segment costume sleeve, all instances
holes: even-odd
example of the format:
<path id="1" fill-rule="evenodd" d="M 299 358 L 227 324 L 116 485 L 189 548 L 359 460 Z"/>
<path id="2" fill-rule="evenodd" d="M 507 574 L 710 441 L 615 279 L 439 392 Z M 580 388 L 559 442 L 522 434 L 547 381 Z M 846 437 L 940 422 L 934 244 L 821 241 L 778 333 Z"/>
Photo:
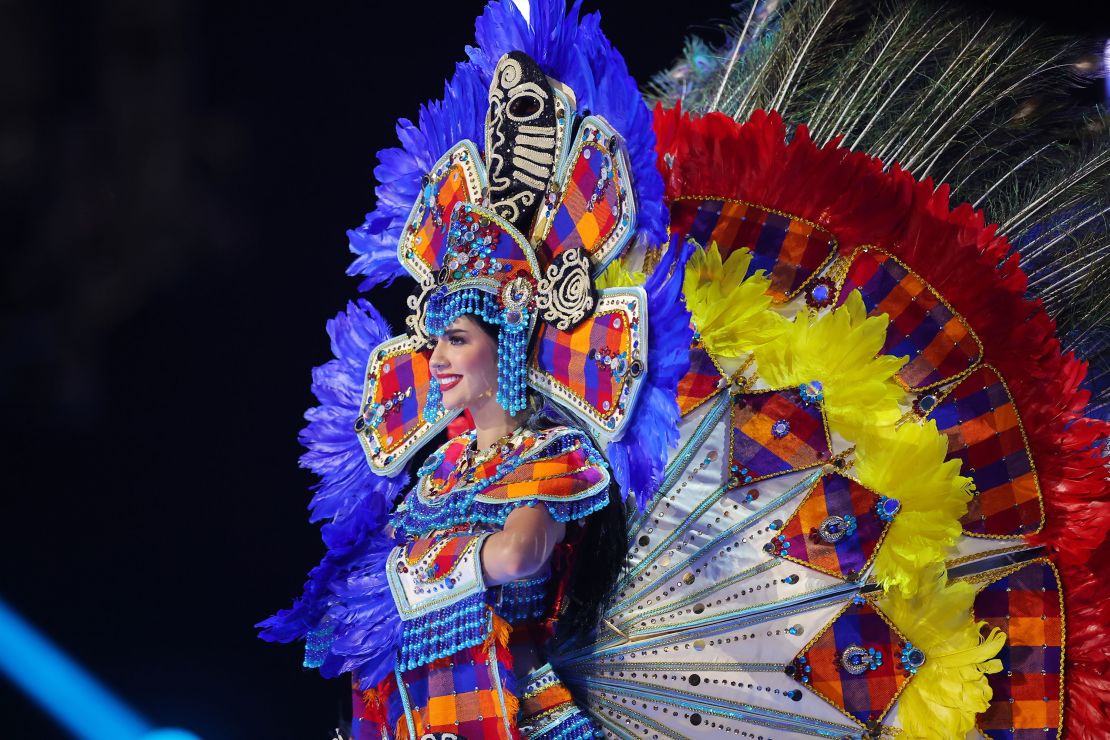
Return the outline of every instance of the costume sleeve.
<path id="1" fill-rule="evenodd" d="M 585 435 L 574 429 L 559 429 L 546 433 L 537 445 L 519 458 L 512 461 L 512 469 L 499 476 L 495 483 L 483 489 L 474 497 L 473 514 L 477 520 L 502 525 L 510 512 L 523 505 L 534 506 L 542 504 L 557 522 L 577 521 L 602 508 L 607 504 L 610 477 L 604 461 Z"/>
<path id="2" fill-rule="evenodd" d="M 486 590 L 479 555 L 482 544 L 489 533 L 480 533 L 417 539 L 397 547 L 390 554 L 386 568 L 391 593 L 402 623 L 402 641 L 398 666 L 403 671 L 482 643 L 490 633 L 490 613 L 486 606 Z"/>

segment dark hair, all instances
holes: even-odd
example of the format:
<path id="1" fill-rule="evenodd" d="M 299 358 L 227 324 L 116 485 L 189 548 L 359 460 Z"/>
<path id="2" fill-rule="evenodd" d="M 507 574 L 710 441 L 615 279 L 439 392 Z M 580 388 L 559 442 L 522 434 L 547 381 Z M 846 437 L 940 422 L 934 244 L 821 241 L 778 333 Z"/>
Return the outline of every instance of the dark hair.
<path id="1" fill-rule="evenodd" d="M 616 480 L 611 478 L 606 506 L 588 517 L 576 532 L 568 529 L 567 540 L 576 542 L 575 553 L 567 585 L 567 597 L 563 602 L 558 624 L 558 636 L 568 636 L 589 633 L 599 624 L 602 612 L 621 572 L 628 549 L 627 519 L 622 491 Z M 570 419 L 546 402 L 541 394 L 528 389 L 528 428 L 538 431 L 555 426 L 575 426 Z M 488 323 L 476 315 L 471 317 L 496 343 L 499 339 L 500 327 Z"/>

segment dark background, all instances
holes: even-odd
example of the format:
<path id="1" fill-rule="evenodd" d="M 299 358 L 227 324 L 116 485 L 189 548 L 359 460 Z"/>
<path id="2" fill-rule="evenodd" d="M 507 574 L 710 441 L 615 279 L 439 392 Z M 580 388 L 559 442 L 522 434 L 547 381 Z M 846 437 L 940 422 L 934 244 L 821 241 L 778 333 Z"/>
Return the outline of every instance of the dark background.
<path id="1" fill-rule="evenodd" d="M 254 0 L 112 0 L 67 4 L 0 1 L 0 202 L 4 245 L 0 274 L 0 394 L 5 442 L 0 522 L 0 595 L 157 726 L 182 726 L 209 740 L 240 738 L 325 740 L 348 708 L 344 681 L 327 682 L 300 668 L 301 648 L 257 641 L 252 624 L 289 603 L 322 551 L 316 529 L 305 521 L 310 476 L 296 467 L 301 411 L 310 405 L 309 368 L 330 358 L 324 325 L 355 293 L 344 231 L 369 210 L 375 150 L 394 144 L 393 123 L 439 93 L 468 42 L 481 3 L 390 3 L 344 0 L 315 4 Z M 671 62 L 691 26 L 718 41 L 714 20 L 729 16 L 728 3 L 682 0 L 648 11 L 644 3 L 604 3 L 604 27 L 640 81 Z M 10 686 L 0 681 L 0 737 L 47 740 L 63 733 Z M 982 5 L 1035 15 L 1063 30 L 1110 35 L 1110 23 L 1081 2 L 1030 3 L 1025 7 L 999 1 Z"/>

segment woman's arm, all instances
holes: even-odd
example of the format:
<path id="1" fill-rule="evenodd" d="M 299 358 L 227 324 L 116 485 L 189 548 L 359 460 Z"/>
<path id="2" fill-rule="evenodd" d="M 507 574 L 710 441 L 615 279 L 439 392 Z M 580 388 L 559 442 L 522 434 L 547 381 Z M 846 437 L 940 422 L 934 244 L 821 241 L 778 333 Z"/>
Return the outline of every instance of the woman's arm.
<path id="1" fill-rule="evenodd" d="M 556 544 L 562 540 L 565 534 L 565 524 L 555 521 L 543 505 L 518 507 L 507 516 L 504 529 L 489 536 L 484 542 L 480 555 L 484 579 L 487 586 L 495 586 L 528 577 L 540 571 L 548 561 Z"/>

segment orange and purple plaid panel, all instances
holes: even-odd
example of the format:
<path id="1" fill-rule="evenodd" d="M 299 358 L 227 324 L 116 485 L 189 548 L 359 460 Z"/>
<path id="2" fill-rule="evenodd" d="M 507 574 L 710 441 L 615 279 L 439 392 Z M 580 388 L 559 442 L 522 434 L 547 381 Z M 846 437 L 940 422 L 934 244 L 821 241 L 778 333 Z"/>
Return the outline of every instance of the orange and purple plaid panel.
<path id="1" fill-rule="evenodd" d="M 808 665 L 810 672 L 795 671 L 795 677 L 808 676 L 808 685 L 831 703 L 864 724 L 880 721 L 910 676 L 901 666 L 900 659 L 903 643 L 900 637 L 869 602 L 850 605 L 800 657 L 805 659 L 803 663 L 795 662 L 795 666 Z M 867 668 L 856 675 L 844 666 L 845 652 L 853 649 L 874 649 L 881 655 L 882 663 L 873 669 Z"/>
<path id="2" fill-rule="evenodd" d="M 722 376 L 701 344 L 695 344 L 690 351 L 690 369 L 679 381 L 677 392 L 677 400 L 681 414 L 684 416 L 698 407 L 719 390 L 718 384 Z"/>
<path id="3" fill-rule="evenodd" d="M 534 498 L 556 499 L 573 497 L 593 487 L 603 479 L 604 473 L 598 466 L 590 462 L 585 451 L 579 447 L 559 455 L 532 460 L 520 465 L 496 484 L 483 490 L 482 499 L 499 499 L 507 501 Z"/>
<path id="4" fill-rule="evenodd" d="M 817 271 L 827 262 L 837 249 L 835 240 L 830 232 L 810 223 L 766 210 L 752 204 L 722 199 L 707 200 L 677 200 L 671 205 L 672 233 L 683 235 L 706 247 L 714 241 L 725 258 L 738 248 L 746 248 L 752 251 L 753 257 L 747 275 L 759 270 L 765 270 L 771 281 L 770 293 L 780 302 L 794 296 Z"/>
<path id="5" fill-rule="evenodd" d="M 422 221 L 415 231 L 411 244 L 416 255 L 433 271 L 438 270 L 447 242 L 447 234 L 450 218 L 456 204 L 470 199 L 464 173 L 461 165 L 453 164 L 447 171 L 443 179 L 437 183 L 433 183 L 431 187 L 439 189 L 435 191 L 435 206 L 426 210 Z"/>
<path id="6" fill-rule="evenodd" d="M 875 509 L 879 496 L 849 478 L 835 474 L 822 477 L 818 483 L 784 527 L 781 533 L 789 543 L 788 554 L 790 559 L 806 563 L 824 572 L 844 578 L 852 578 L 867 566 L 888 525 L 880 519 Z"/>
<path id="7" fill-rule="evenodd" d="M 402 676 L 414 716 L 418 716 L 421 722 L 417 729 L 417 738 L 426 733 L 450 732 L 466 738 L 493 738 L 504 739 L 512 736 L 506 731 L 505 706 L 499 685 L 509 692 L 515 682 L 512 670 L 499 660 L 479 659 L 482 651 L 478 649 L 464 649 L 445 659 L 405 672 Z M 516 716 L 508 718 L 510 727 L 516 728 Z M 401 728 L 406 724 L 402 721 L 397 725 L 398 718 L 393 718 L 393 726 Z"/>
<path id="8" fill-rule="evenodd" d="M 936 407 L 929 416 L 948 437 L 949 457 L 961 460 L 961 474 L 974 480 L 977 491 L 962 522 L 964 529 L 970 533 L 993 535 L 1022 535 L 1038 530 L 1042 519 L 1039 489 L 1031 455 L 1027 448 L 1014 402 L 997 372 L 989 366 L 982 366 L 966 377 Z"/>
<path id="9" fill-rule="evenodd" d="M 616 223 L 618 215 L 618 186 L 614 180 L 602 179 L 603 168 L 611 171 L 613 166 L 610 155 L 597 143 L 590 143 L 583 146 L 581 155 L 575 163 L 566 187 L 566 192 L 552 220 L 552 226 L 541 248 L 550 260 L 566 249 L 581 248 L 592 253 L 608 236 Z"/>
<path id="10" fill-rule="evenodd" d="M 383 450 L 388 453 L 396 449 L 422 422 L 423 404 L 430 383 L 429 352 L 423 350 L 418 352 L 397 354 L 381 365 L 372 401 L 387 406 L 382 420 L 373 430 Z"/>
<path id="11" fill-rule="evenodd" d="M 438 547 L 429 566 L 432 572 L 421 577 L 425 582 L 432 582 L 453 572 L 462 558 L 473 546 L 479 535 L 466 534 L 457 536 L 441 536 L 421 538 L 414 540 L 409 543 L 406 559 L 408 565 L 414 566 L 430 551 Z"/>
<path id="12" fill-rule="evenodd" d="M 797 388 L 739 395 L 734 399 L 731 412 L 732 436 L 730 459 L 730 476 L 742 484 L 770 476 L 817 465 L 829 458 L 829 443 L 819 402 L 809 403 L 803 401 Z"/>
<path id="13" fill-rule="evenodd" d="M 951 379 L 968 370 L 981 358 L 982 348 L 964 320 L 947 307 L 931 287 L 896 259 L 877 249 L 871 248 L 857 251 L 841 290 L 839 302 L 843 303 L 852 290 L 859 289 L 869 315 L 886 314 L 890 320 L 886 341 L 881 354 L 909 358 L 898 374 L 898 379 L 910 389 L 924 389 Z"/>
<path id="14" fill-rule="evenodd" d="M 977 595 L 974 604 L 974 617 L 1006 632 L 1007 640 L 998 658 L 1003 662 L 1003 671 L 986 676 L 993 692 L 989 708 L 978 716 L 978 726 L 985 736 L 994 740 L 1039 740 L 1058 737 L 1060 729 L 1061 695 L 1063 684 L 1061 665 L 1064 625 L 1060 608 L 1060 585 L 1055 572 L 1049 564 L 1039 560 L 990 584 Z"/>
<path id="15" fill-rule="evenodd" d="M 590 317 L 569 331 L 563 331 L 546 322 L 541 325 L 535 348 L 534 365 L 564 387 L 576 398 L 595 410 L 604 419 L 613 415 L 626 380 L 613 371 L 611 367 L 595 359 L 599 350 L 607 347 L 611 355 L 629 352 L 632 329 L 628 324 L 629 318 L 622 310 Z"/>

